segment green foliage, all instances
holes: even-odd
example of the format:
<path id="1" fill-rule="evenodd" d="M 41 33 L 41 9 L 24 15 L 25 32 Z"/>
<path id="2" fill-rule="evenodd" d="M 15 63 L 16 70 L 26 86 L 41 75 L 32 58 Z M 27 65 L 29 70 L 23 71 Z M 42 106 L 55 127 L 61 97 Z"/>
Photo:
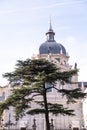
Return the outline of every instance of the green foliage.
<path id="1" fill-rule="evenodd" d="M 40 114 L 45 114 L 45 109 L 35 108 L 37 109 L 35 109 L 30 110 L 26 113 L 31 115 Z"/>
<path id="2" fill-rule="evenodd" d="M 73 110 L 67 110 L 69 109 L 65 107 L 64 108 L 62 104 L 56 104 L 58 103 L 51 104 L 53 103 L 48 103 L 48 112 L 49 112 L 55 115 L 61 114 L 65 116 L 66 115 L 72 116 L 76 114 L 72 113 L 75 111 Z M 38 109 L 36 108 L 37 109 L 32 109 L 27 112 L 27 114 L 35 115 L 36 114 L 45 114 L 46 112 L 46 110 L 44 108 L 44 104 L 42 102 L 38 102 L 40 106 L 41 104 L 42 107 Z"/>
<path id="3" fill-rule="evenodd" d="M 70 80 L 73 75 L 77 74 L 78 70 L 73 70 L 62 72 L 60 70 L 57 66 L 50 62 L 44 59 L 41 59 L 35 60 L 28 59 L 24 61 L 20 61 L 20 60 L 17 62 L 15 70 L 11 73 L 5 73 L 3 76 L 8 79 L 13 89 L 12 95 L 7 98 L 4 102 L 0 104 L 0 115 L 3 111 L 4 110 L 9 108 L 9 106 L 13 106 L 16 114 L 16 118 L 19 118 L 25 115 L 26 114 L 35 114 L 44 113 L 45 115 L 47 128 L 49 128 L 46 130 L 50 130 L 49 125 L 49 114 L 50 112 L 56 115 L 60 114 L 67 115 L 74 115 L 74 110 L 69 110 L 68 108 L 64 108 L 62 104 L 54 104 L 48 103 L 47 98 L 47 93 L 46 93 L 48 88 L 45 87 L 45 83 L 47 83 L 51 84 L 52 89 L 58 90 L 57 91 L 59 94 L 60 92 L 62 96 L 66 96 L 67 100 L 68 103 L 72 102 L 75 103 L 77 99 L 82 98 L 84 98 L 86 94 L 81 92 L 81 91 L 79 88 L 70 90 L 68 89 L 60 89 L 55 87 L 57 81 L 61 83 L 63 85 L 68 84 L 72 84 L 71 80 Z M 37 103 L 39 107 L 40 108 L 30 108 L 32 107 L 31 103 Z M 40 101 L 37 101 L 35 100 L 38 95 L 42 97 Z"/>
<path id="4" fill-rule="evenodd" d="M 51 112 L 56 115 L 60 114 L 65 115 L 70 115 L 68 116 L 72 115 L 71 116 L 76 114 L 72 113 L 75 111 L 73 110 L 69 110 L 68 108 L 64 108 L 62 104 L 58 104 L 56 103 L 54 104 L 49 104 L 49 108 L 48 106 L 49 110 L 49 112 Z"/>
<path id="5" fill-rule="evenodd" d="M 77 88 L 72 90 L 60 89 L 60 90 L 58 90 L 60 93 L 62 93 L 62 96 L 66 96 L 67 97 L 67 103 L 70 103 L 71 102 L 71 103 L 76 103 L 76 100 L 84 98 L 87 96 L 87 94 L 82 92 L 80 88 Z M 77 99 L 75 100 L 75 99 Z"/>
<path id="6" fill-rule="evenodd" d="M 21 89 L 17 88 L 16 89 L 14 88 L 12 92 L 12 96 L 11 94 L 4 102 L 0 103 L 0 116 L 2 114 L 3 110 L 8 109 L 9 109 L 9 106 L 13 106 L 15 109 L 16 118 L 17 118 L 21 117 L 25 115 L 25 110 L 31 107 L 30 104 L 32 100 L 33 102 L 33 98 L 30 96 L 28 95 L 30 95 L 32 90 L 30 89 L 32 88 L 25 87 L 21 87 Z"/>

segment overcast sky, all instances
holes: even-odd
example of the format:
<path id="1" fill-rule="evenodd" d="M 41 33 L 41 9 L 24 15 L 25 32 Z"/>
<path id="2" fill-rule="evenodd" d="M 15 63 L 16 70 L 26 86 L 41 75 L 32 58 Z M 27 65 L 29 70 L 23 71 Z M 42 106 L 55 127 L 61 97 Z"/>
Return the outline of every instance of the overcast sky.
<path id="1" fill-rule="evenodd" d="M 47 31 L 49 27 L 50 16 L 51 16 L 52 22 L 52 27 L 55 33 L 55 40 L 63 45 L 70 56 L 69 63 L 73 67 L 76 61 L 79 69 L 79 81 L 87 81 L 87 0 L 0 0 L 0 85 L 2 86 L 8 84 L 7 80 L 2 78 L 2 74 L 9 72 L 14 71 L 15 65 L 17 62 L 17 60 L 24 60 L 28 58 L 31 58 L 33 54 L 38 54 L 39 47 L 42 43 L 46 41 L 46 37 L 45 34 Z"/>

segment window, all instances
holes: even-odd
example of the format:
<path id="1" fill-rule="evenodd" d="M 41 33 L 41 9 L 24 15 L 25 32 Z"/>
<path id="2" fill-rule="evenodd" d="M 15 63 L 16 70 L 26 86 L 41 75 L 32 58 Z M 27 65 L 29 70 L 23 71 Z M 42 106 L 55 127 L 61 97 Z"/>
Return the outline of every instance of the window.
<path id="1" fill-rule="evenodd" d="M 50 83 L 45 83 L 45 87 L 47 90 L 45 91 L 49 92 L 52 92 L 52 88 Z"/>

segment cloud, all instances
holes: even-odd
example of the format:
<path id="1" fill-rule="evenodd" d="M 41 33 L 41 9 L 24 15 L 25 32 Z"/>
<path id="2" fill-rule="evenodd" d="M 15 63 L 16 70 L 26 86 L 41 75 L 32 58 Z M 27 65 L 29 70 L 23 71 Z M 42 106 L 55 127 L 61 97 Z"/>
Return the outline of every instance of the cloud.
<path id="1" fill-rule="evenodd" d="M 76 4 L 80 4 L 86 1 L 80 0 L 74 0 L 76 1 L 71 1 L 59 2 L 47 5 L 47 4 L 44 6 L 39 6 L 27 8 L 22 9 L 21 7 L 21 9 L 11 10 L 13 9 L 9 10 L 0 10 L 0 14 L 7 14 L 19 12 L 25 12 L 23 11 L 33 10 L 46 9 L 55 7 L 60 6 L 64 6 Z"/>
<path id="2" fill-rule="evenodd" d="M 63 2 L 59 2 L 52 4 L 50 4 L 45 6 L 41 6 L 30 8 L 32 9 L 36 9 L 34 10 L 39 9 L 43 9 L 50 8 L 58 6 L 62 6 L 75 4 L 80 4 L 84 2 L 83 0 L 77 0 L 75 1 L 71 1 Z"/>

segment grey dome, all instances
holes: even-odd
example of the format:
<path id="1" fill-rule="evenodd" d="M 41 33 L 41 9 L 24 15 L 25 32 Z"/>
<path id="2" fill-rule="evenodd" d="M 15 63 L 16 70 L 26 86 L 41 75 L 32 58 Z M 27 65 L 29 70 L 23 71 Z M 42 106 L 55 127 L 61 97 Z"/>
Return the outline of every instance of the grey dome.
<path id="1" fill-rule="evenodd" d="M 50 22 L 50 27 L 47 33 L 46 32 L 47 37 L 47 41 L 41 44 L 40 48 L 39 49 L 39 54 L 50 54 L 48 53 L 55 54 L 65 54 L 66 56 L 66 51 L 64 47 L 64 46 L 59 43 L 57 43 L 54 39 L 54 37 L 55 33 L 54 33 Z"/>
<path id="2" fill-rule="evenodd" d="M 62 47 L 64 46 L 59 43 L 54 42 L 56 41 L 52 42 L 47 42 L 49 41 L 46 42 L 41 44 L 40 48 L 39 49 L 39 53 L 42 54 L 50 54 L 48 53 L 55 54 L 61 54 L 61 53 L 66 55 L 66 51 L 64 47 Z"/>

